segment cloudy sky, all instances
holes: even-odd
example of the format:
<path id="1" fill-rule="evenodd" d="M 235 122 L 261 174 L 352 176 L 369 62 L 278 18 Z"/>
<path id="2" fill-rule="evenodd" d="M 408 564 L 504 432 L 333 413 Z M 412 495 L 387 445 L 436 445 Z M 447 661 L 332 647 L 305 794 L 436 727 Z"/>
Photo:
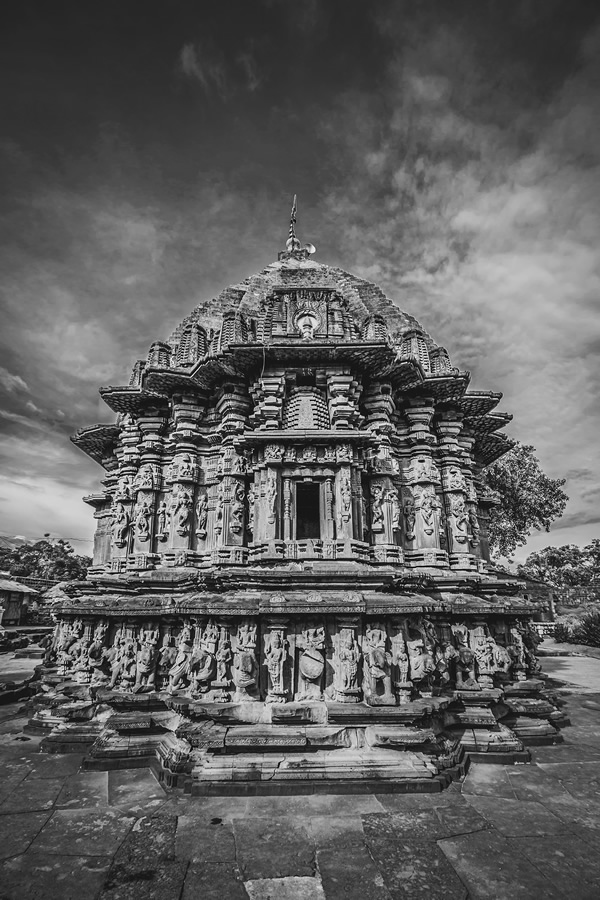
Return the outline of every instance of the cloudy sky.
<path id="1" fill-rule="evenodd" d="M 101 470 L 70 444 L 67 436 L 81 426 L 112 419 L 96 394 L 100 384 L 120 384 L 153 339 L 163 339 L 198 302 L 274 260 L 285 241 L 291 195 L 299 193 L 298 235 L 317 244 L 319 259 L 374 280 L 450 351 L 455 364 L 472 372 L 472 387 L 504 391 L 502 407 L 516 416 L 507 433 L 535 446 L 546 473 L 567 478 L 570 504 L 552 534 L 533 537 L 529 550 L 551 543 L 586 542 L 600 533 L 600 365 L 600 8 L 595 0 L 293 0 L 127 0 L 30 2 L 11 0 L 2 6 L 0 277 L 0 533 L 76 537 L 79 552 L 88 549 L 94 521 L 80 497 L 98 487 Z"/>

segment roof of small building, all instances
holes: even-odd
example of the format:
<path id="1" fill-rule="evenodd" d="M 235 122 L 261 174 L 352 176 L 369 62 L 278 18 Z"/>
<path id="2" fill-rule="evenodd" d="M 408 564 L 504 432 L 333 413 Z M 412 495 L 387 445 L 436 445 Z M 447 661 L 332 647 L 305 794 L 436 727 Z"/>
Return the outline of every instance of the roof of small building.
<path id="1" fill-rule="evenodd" d="M 11 579 L 2 578 L 0 581 L 0 591 L 8 591 L 17 593 L 32 594 L 40 593 L 38 591 Z"/>

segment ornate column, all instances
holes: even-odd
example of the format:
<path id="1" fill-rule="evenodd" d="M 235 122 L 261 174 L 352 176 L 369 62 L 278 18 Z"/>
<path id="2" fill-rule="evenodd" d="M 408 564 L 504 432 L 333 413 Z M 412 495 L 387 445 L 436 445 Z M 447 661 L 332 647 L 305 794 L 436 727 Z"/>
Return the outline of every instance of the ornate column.
<path id="1" fill-rule="evenodd" d="M 466 479 L 462 469 L 462 455 L 458 440 L 462 430 L 462 416 L 458 413 L 448 412 L 439 417 L 437 428 L 440 439 L 440 455 L 442 459 L 442 484 L 444 492 L 450 567 L 457 569 L 477 569 L 477 561 L 471 550 L 471 534 L 467 504 L 468 489 Z"/>
<path id="2" fill-rule="evenodd" d="M 403 496 L 404 508 L 404 531 L 406 560 L 410 564 L 418 566 L 447 566 L 448 562 L 446 554 L 440 545 L 441 502 L 436 491 L 440 483 L 440 475 L 433 458 L 432 449 L 436 439 L 431 429 L 434 412 L 434 401 L 430 398 L 420 398 L 406 408 L 405 414 L 408 425 L 406 440 L 410 453 Z"/>

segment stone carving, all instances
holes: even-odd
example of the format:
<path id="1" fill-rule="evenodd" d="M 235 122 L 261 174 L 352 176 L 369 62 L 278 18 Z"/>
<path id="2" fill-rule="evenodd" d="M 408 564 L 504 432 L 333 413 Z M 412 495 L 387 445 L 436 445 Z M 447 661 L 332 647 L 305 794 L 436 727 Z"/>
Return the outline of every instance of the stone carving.
<path id="1" fill-rule="evenodd" d="M 391 507 L 391 519 L 393 532 L 397 532 L 401 530 L 401 506 L 399 496 L 397 489 L 393 488 L 387 491 L 387 499 Z"/>
<path id="2" fill-rule="evenodd" d="M 231 680 L 230 673 L 233 657 L 230 639 L 226 629 L 222 629 L 216 656 L 216 679 L 214 683 L 214 687 L 227 688 L 231 686 Z"/>
<path id="3" fill-rule="evenodd" d="M 126 510 L 122 503 L 117 503 L 115 511 L 113 529 L 113 539 L 116 546 L 121 548 L 126 546 L 128 536 L 131 525 L 130 515 Z"/>
<path id="4" fill-rule="evenodd" d="M 277 504 L 277 481 L 275 473 L 270 473 L 269 479 L 267 483 L 266 493 L 267 509 L 267 516 L 268 522 L 272 524 L 276 522 Z"/>
<path id="5" fill-rule="evenodd" d="M 452 631 L 455 638 L 457 650 L 456 667 L 456 685 L 458 690 L 479 690 L 480 686 L 477 681 L 475 675 L 475 657 L 473 652 L 469 646 L 469 632 L 467 626 L 463 623 L 452 625 Z"/>
<path id="6" fill-rule="evenodd" d="M 391 675 L 392 655 L 386 648 L 387 634 L 380 622 L 368 627 L 366 633 L 366 646 L 364 650 L 363 679 L 363 692 L 367 703 L 371 706 L 386 705 L 384 706 L 395 705 L 396 700 L 392 691 L 392 679 Z"/>
<path id="7" fill-rule="evenodd" d="M 426 640 L 422 626 L 418 626 L 408 623 L 408 636 L 406 642 L 410 666 L 410 674 L 412 682 L 417 684 L 420 691 L 423 695 L 430 695 L 433 674 L 435 670 L 435 662 L 430 646 L 426 646 Z"/>
<path id="8" fill-rule="evenodd" d="M 348 522 L 350 521 L 351 514 L 352 496 L 350 480 L 347 475 L 343 475 L 340 480 L 340 498 L 341 502 L 340 507 L 340 517 L 341 523 Z"/>
<path id="9" fill-rule="evenodd" d="M 191 627 L 186 623 L 183 627 L 178 640 L 177 649 L 177 653 L 174 663 L 169 671 L 169 676 L 168 691 L 172 693 L 178 689 L 182 681 L 188 676 L 192 651 L 191 636 Z"/>
<path id="10" fill-rule="evenodd" d="M 169 530 L 170 516 L 166 501 L 161 501 L 158 507 L 156 521 L 157 519 L 157 536 L 160 541 L 167 541 Z"/>
<path id="11" fill-rule="evenodd" d="M 371 530 L 376 533 L 384 532 L 384 523 L 383 504 L 384 496 L 382 486 L 375 482 L 371 487 Z"/>
<path id="12" fill-rule="evenodd" d="M 218 485 L 216 493 L 216 502 L 214 520 L 214 530 L 217 535 L 221 534 L 223 527 L 225 488 L 222 483 Z"/>
<path id="13" fill-rule="evenodd" d="M 244 526 L 244 509 L 245 491 L 242 482 L 237 482 L 234 489 L 230 513 L 231 514 L 230 525 L 231 531 L 235 533 L 242 533 Z"/>
<path id="14" fill-rule="evenodd" d="M 173 509 L 176 532 L 181 536 L 185 536 L 189 534 L 193 503 L 191 496 L 185 489 L 181 489 L 175 497 Z"/>
<path id="15" fill-rule="evenodd" d="M 287 656 L 287 643 L 285 639 L 283 629 L 275 628 L 269 634 L 265 635 L 265 659 L 264 664 L 267 669 L 269 684 L 266 703 L 283 702 L 287 696 L 287 691 L 284 686 L 284 668 Z"/>
<path id="16" fill-rule="evenodd" d="M 251 486 L 248 493 L 248 514 L 247 529 L 252 538 L 254 534 L 255 524 L 255 494 L 253 486 Z"/>
<path id="17" fill-rule="evenodd" d="M 334 699 L 340 702 L 351 703 L 359 702 L 360 698 L 359 677 L 359 665 L 361 658 L 361 653 L 355 635 L 355 630 L 350 627 L 342 627 L 338 636 L 337 647 L 334 662 L 335 675 L 333 687 Z"/>
<path id="18" fill-rule="evenodd" d="M 265 461 L 270 462 L 279 462 L 282 460 L 284 452 L 284 447 L 280 444 L 269 444 L 265 446 L 264 455 Z"/>
<path id="19" fill-rule="evenodd" d="M 299 670 L 299 690 L 296 698 L 299 702 L 323 699 L 322 686 L 322 680 L 325 668 L 325 663 L 323 652 L 325 645 L 325 626 L 314 623 L 308 624 L 303 628 L 300 641 L 302 648 L 300 653 L 298 666 Z"/>
<path id="20" fill-rule="evenodd" d="M 450 505 L 450 511 L 452 519 L 453 536 L 453 540 L 463 545 L 468 543 L 468 518 L 465 505 L 464 497 L 461 495 L 450 495 L 449 499 Z"/>
<path id="21" fill-rule="evenodd" d="M 236 689 L 235 700 L 243 702 L 254 700 L 257 681 L 257 663 L 255 654 L 256 642 L 256 625 L 252 623 L 244 623 L 238 626 L 237 643 L 233 656 L 233 678 Z"/>
<path id="22" fill-rule="evenodd" d="M 144 499 L 138 506 L 136 511 L 135 526 L 135 531 L 138 542 L 147 542 L 150 537 L 150 527 L 151 511 L 150 504 Z"/>
<path id="23" fill-rule="evenodd" d="M 158 628 L 154 627 L 148 627 L 141 630 L 136 663 L 136 675 L 134 687 L 134 691 L 151 690 L 154 686 L 157 665 L 159 657 L 157 648 L 157 644 L 159 635 Z"/>
<path id="24" fill-rule="evenodd" d="M 206 492 L 202 492 L 199 497 L 196 508 L 196 534 L 201 539 L 205 539 L 207 535 L 208 503 L 208 496 Z"/>

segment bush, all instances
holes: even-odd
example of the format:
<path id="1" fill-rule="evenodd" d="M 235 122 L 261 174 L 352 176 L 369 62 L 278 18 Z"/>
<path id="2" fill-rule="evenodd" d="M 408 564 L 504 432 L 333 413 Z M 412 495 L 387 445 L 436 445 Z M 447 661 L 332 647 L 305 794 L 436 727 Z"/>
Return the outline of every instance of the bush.
<path id="1" fill-rule="evenodd" d="M 600 612 L 594 612 L 583 617 L 579 623 L 574 627 L 570 638 L 571 642 L 596 647 L 600 647 Z"/>
<path id="2" fill-rule="evenodd" d="M 562 643 L 571 641 L 571 632 L 569 628 L 566 624 L 562 623 L 556 623 L 554 630 L 554 638 L 557 642 Z"/>

